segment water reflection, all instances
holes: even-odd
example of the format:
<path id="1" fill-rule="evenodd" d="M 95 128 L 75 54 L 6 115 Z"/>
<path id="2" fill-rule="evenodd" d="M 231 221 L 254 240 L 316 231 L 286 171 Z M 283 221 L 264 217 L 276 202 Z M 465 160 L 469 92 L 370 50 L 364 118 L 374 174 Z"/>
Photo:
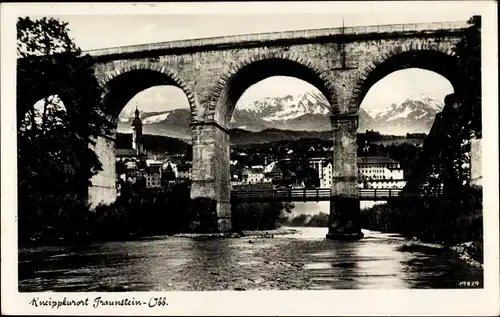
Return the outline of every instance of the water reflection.
<path id="1" fill-rule="evenodd" d="M 408 251 L 405 246 L 413 243 L 398 236 L 365 231 L 365 239 L 352 242 L 325 240 L 326 228 L 301 228 L 300 234 L 264 239 L 251 238 L 200 240 L 170 237 L 137 241 L 100 243 L 81 250 L 49 247 L 24 249 L 19 251 L 19 291 L 139 291 L 196 290 L 295 289 L 316 289 L 457 288 L 459 281 L 479 281 L 482 288 L 482 270 L 470 267 L 444 248 L 428 247 Z"/>

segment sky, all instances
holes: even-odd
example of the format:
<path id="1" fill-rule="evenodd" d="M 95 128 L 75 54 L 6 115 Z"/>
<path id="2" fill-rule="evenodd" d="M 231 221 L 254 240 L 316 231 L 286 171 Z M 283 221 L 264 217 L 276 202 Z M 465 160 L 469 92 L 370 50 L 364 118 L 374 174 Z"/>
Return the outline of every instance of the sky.
<path id="1" fill-rule="evenodd" d="M 331 3 L 315 13 L 253 14 L 230 14 L 210 13 L 212 10 L 204 10 L 198 14 L 132 15 L 52 15 L 68 23 L 70 35 L 82 50 L 87 50 L 185 39 L 279 31 L 337 27 L 344 25 L 348 26 L 445 21 L 467 21 L 474 13 L 469 10 L 458 10 L 460 6 L 448 7 L 444 10 L 414 9 L 410 7 L 397 13 L 391 11 L 390 6 L 382 13 L 374 13 L 378 8 L 374 6 L 360 14 L 354 10 L 346 10 L 341 13 L 332 9 L 335 3 Z M 424 95 L 442 101 L 445 96 L 453 91 L 449 82 L 438 74 L 423 70 L 412 69 L 392 73 L 373 86 L 364 99 L 361 107 L 367 110 L 378 109 L 394 103 L 399 103 L 412 96 Z M 124 110 L 128 112 L 137 106 L 144 111 L 162 111 L 188 107 L 187 99 L 179 88 L 165 86 L 160 86 L 145 90 L 137 94 L 127 105 Z M 307 83 L 291 77 L 271 77 L 256 84 L 248 89 L 236 104 L 249 103 L 270 96 L 284 96 L 288 94 L 299 94 L 317 89 Z M 287 3 L 287 7 L 293 7 L 294 3 Z M 286 10 L 281 2 L 281 11 Z M 249 6 L 248 12 L 252 11 Z"/>

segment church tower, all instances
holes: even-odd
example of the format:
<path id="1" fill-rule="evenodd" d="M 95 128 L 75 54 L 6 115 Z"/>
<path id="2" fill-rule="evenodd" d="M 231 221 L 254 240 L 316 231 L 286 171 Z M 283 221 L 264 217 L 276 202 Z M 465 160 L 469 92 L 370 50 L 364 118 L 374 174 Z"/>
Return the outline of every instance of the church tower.
<path id="1" fill-rule="evenodd" d="M 133 142 L 132 146 L 136 151 L 137 156 L 143 155 L 145 154 L 143 142 L 143 138 L 142 129 L 143 125 L 141 120 L 139 117 L 139 111 L 136 106 L 135 115 L 135 117 L 132 123 L 133 129 Z"/>

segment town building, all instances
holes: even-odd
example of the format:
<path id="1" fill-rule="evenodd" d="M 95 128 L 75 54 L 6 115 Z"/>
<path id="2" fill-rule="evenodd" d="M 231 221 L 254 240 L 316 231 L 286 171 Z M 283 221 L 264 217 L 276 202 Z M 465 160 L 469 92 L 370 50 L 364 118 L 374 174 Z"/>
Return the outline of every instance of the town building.
<path id="1" fill-rule="evenodd" d="M 178 179 L 185 180 L 189 180 L 191 179 L 192 171 L 191 165 L 192 164 L 188 163 L 177 164 L 177 173 L 176 178 Z"/>
<path id="2" fill-rule="evenodd" d="M 404 180 L 403 169 L 400 168 L 400 163 L 388 157 L 380 156 L 373 157 L 372 155 L 367 157 L 358 157 L 357 161 L 358 169 L 358 178 L 361 180 Z"/>
<path id="3" fill-rule="evenodd" d="M 381 156 L 377 157 L 357 157 L 358 173 L 358 187 L 361 188 L 386 189 L 402 189 L 406 184 L 403 170 L 398 162 L 390 158 Z M 315 160 L 310 161 L 313 167 L 317 169 L 320 176 L 320 188 L 331 188 L 332 184 L 333 167 L 331 159 L 324 159 L 322 163 L 318 165 L 319 160 L 315 161 Z"/>
<path id="4" fill-rule="evenodd" d="M 144 176 L 146 181 L 146 188 L 160 188 L 162 185 L 162 173 L 161 166 L 148 166 L 145 170 Z"/>
<path id="5" fill-rule="evenodd" d="M 332 184 L 332 177 L 333 167 L 332 160 L 330 159 L 322 162 L 321 163 L 319 169 L 321 171 L 319 175 L 320 175 L 320 188 L 331 188 Z"/>
<path id="6" fill-rule="evenodd" d="M 245 184 L 259 184 L 264 183 L 264 168 L 260 166 L 256 167 L 254 167 L 248 168 L 242 171 L 242 182 Z"/>
<path id="7" fill-rule="evenodd" d="M 406 183 L 403 170 L 398 162 L 388 157 L 380 156 L 374 157 L 371 156 L 367 157 L 358 157 L 358 188 L 383 189 L 403 189 Z"/>

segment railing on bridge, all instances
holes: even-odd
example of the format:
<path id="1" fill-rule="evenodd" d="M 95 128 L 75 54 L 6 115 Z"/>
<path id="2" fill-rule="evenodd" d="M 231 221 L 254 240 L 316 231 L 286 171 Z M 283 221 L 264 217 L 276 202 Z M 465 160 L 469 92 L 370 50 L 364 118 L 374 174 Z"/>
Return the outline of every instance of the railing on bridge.
<path id="1" fill-rule="evenodd" d="M 331 189 L 324 189 L 318 188 L 316 189 L 263 189 L 241 190 L 235 190 L 231 192 L 231 199 L 238 201 L 265 201 L 269 200 L 288 201 L 314 201 L 329 200 L 331 195 Z"/>
<path id="2" fill-rule="evenodd" d="M 300 189 L 260 189 L 238 190 L 233 190 L 231 193 L 231 200 L 234 201 L 325 201 L 331 199 L 331 189 L 327 188 L 322 188 L 306 189 L 302 188 Z M 437 197 L 440 193 L 423 194 L 419 192 L 405 192 L 400 189 L 358 189 L 358 198 L 361 200 L 386 200 L 398 197 L 416 198 L 421 197 Z"/>

